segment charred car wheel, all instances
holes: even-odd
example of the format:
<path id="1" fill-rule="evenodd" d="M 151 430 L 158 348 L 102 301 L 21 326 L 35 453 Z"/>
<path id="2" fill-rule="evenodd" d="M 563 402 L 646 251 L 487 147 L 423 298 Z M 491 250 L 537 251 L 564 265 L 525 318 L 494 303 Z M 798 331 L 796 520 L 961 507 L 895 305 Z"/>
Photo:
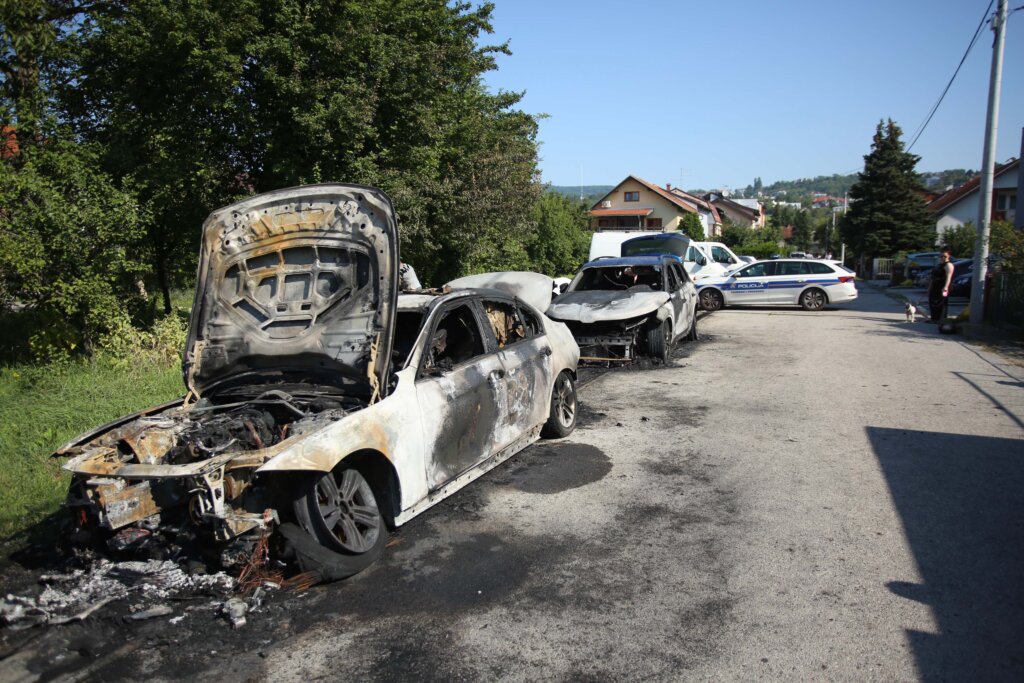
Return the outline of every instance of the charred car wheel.
<path id="1" fill-rule="evenodd" d="M 804 292 L 800 297 L 800 305 L 804 310 L 815 311 L 823 309 L 826 303 L 826 297 L 824 292 L 820 289 L 812 288 Z"/>
<path id="2" fill-rule="evenodd" d="M 666 319 L 659 324 L 652 324 L 647 330 L 647 353 L 650 357 L 658 359 L 665 363 L 668 363 L 669 350 L 671 346 L 672 332 L 672 320 Z"/>
<path id="3" fill-rule="evenodd" d="M 375 561 L 381 554 L 387 539 L 388 531 L 372 489 L 363 476 L 356 469 L 344 469 L 331 473 L 320 473 L 304 478 L 298 489 L 294 504 L 295 517 L 303 530 L 315 539 L 320 549 L 328 552 L 311 552 L 308 545 L 292 542 L 302 569 L 319 571 L 328 580 L 342 579 L 363 570 Z"/>
<path id="4" fill-rule="evenodd" d="M 721 309 L 724 305 L 724 300 L 721 293 L 712 289 L 705 289 L 700 294 L 700 304 L 703 309 L 709 311 L 715 311 Z"/>
<path id="5" fill-rule="evenodd" d="M 694 311 L 690 328 L 685 338 L 688 341 L 698 341 L 697 320 L 696 311 Z"/>
<path id="6" fill-rule="evenodd" d="M 567 371 L 562 371 L 556 379 L 552 393 L 550 415 L 542 430 L 542 436 L 549 438 L 559 438 L 567 436 L 574 430 L 577 418 L 577 398 L 575 382 L 571 374 Z"/>

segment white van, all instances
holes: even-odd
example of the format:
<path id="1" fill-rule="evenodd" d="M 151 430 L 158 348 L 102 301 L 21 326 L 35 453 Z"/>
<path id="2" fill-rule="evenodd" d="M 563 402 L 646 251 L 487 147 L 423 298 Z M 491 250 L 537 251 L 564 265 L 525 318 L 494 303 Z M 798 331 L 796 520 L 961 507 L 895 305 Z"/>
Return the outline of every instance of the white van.
<path id="1" fill-rule="evenodd" d="M 703 241 L 698 243 L 711 257 L 713 261 L 722 265 L 727 269 L 744 264 L 745 260 L 738 256 L 727 246 L 721 242 L 717 242 Z"/>
<path id="2" fill-rule="evenodd" d="M 714 262 L 707 252 L 699 243 L 691 241 L 684 233 L 658 231 L 654 232 L 636 231 L 608 231 L 593 233 L 589 256 L 590 261 L 603 257 L 622 257 L 622 242 L 638 237 L 671 236 L 671 248 L 662 249 L 659 253 L 671 253 L 680 258 L 687 273 L 694 281 L 710 276 L 716 276 L 725 272 L 726 268 L 722 265 Z"/>

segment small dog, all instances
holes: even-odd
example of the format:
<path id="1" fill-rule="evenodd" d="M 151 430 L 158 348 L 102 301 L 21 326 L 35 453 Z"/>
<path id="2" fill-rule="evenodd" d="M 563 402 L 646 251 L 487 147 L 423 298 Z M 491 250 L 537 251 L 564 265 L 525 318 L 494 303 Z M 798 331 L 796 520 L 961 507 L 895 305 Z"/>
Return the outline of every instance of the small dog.
<path id="1" fill-rule="evenodd" d="M 917 309 L 912 302 L 908 301 L 905 304 L 905 309 L 906 321 L 912 323 L 916 322 Z"/>

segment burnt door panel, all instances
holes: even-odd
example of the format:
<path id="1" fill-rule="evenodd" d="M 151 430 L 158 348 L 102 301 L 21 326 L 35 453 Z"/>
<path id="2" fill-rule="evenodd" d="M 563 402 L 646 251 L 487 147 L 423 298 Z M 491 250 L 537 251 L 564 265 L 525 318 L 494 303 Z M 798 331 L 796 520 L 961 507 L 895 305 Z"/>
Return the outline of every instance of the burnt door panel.
<path id="1" fill-rule="evenodd" d="M 498 397 L 506 402 L 499 405 L 500 418 L 496 428 L 495 445 L 499 449 L 509 445 L 533 428 L 547 419 L 550 401 L 544 398 L 550 395 L 552 384 L 551 356 L 552 352 L 548 339 L 534 313 L 510 300 L 485 299 L 482 303 L 492 336 L 491 340 L 497 349 L 504 371 L 505 392 Z"/>
<path id="2" fill-rule="evenodd" d="M 500 406 L 507 404 L 504 367 L 498 355 L 485 342 L 479 320 L 472 305 L 464 304 L 440 313 L 428 339 L 429 345 L 417 384 L 417 398 L 428 442 L 425 463 L 428 488 L 433 491 L 490 456 L 495 450 L 496 427 L 501 419 Z"/>

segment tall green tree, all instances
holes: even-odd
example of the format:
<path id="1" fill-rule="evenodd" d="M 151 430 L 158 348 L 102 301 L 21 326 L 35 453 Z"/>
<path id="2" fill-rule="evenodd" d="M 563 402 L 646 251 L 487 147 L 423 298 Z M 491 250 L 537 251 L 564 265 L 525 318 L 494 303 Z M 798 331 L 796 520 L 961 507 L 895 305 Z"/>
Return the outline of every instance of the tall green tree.
<path id="1" fill-rule="evenodd" d="M 682 218 L 679 229 L 693 240 L 698 241 L 704 241 L 706 238 L 703 224 L 697 214 L 693 213 L 687 213 Z"/>
<path id="2" fill-rule="evenodd" d="M 549 191 L 544 193 L 536 204 L 533 213 L 535 228 L 528 237 L 525 246 L 531 268 L 555 277 L 573 275 L 587 258 L 591 234 L 588 228 L 587 209 L 585 205 L 554 192 Z"/>
<path id="3" fill-rule="evenodd" d="M 798 249 L 805 252 L 809 247 L 812 241 L 813 235 L 812 220 L 810 215 L 807 210 L 796 211 L 793 222 L 793 232 L 791 242 Z"/>
<path id="4" fill-rule="evenodd" d="M 842 221 L 842 233 L 845 241 L 860 257 L 888 256 L 897 252 L 922 249 L 935 245 L 935 225 L 928 212 L 915 168 L 920 157 L 904 151 L 900 128 L 889 118 L 888 122 L 879 122 L 873 139 L 871 151 L 865 158 L 865 166 L 850 191 L 851 208 Z"/>
<path id="5" fill-rule="evenodd" d="M 516 109 L 520 94 L 487 91 L 481 76 L 495 67 L 494 53 L 508 53 L 506 45 L 480 46 L 480 35 L 491 32 L 492 5 L 428 0 L 135 0 L 109 12 L 95 12 L 84 25 L 76 44 L 80 75 L 64 94 L 68 115 L 85 135 L 108 146 L 107 169 L 117 177 L 132 177 L 154 217 L 149 256 L 167 305 L 171 286 L 187 282 L 194 271 L 198 229 L 208 210 L 246 194 L 317 181 L 356 182 L 380 186 L 393 196 L 400 219 L 403 255 L 427 281 L 436 282 L 473 270 L 525 265 L 532 207 L 539 196 L 535 118 Z"/>

